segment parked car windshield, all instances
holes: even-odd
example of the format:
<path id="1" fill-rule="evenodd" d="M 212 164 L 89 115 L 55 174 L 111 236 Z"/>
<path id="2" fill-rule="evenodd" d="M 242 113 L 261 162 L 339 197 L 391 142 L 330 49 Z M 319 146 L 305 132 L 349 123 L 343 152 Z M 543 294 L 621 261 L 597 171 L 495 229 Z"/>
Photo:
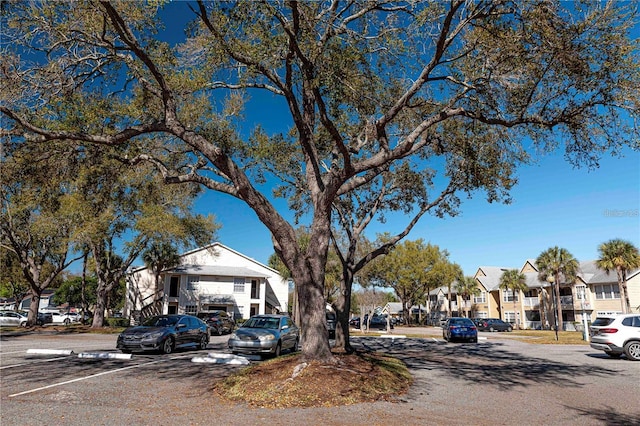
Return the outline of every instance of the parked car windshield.
<path id="1" fill-rule="evenodd" d="M 152 317 L 146 320 L 143 324 L 144 326 L 157 327 L 164 327 L 173 326 L 177 323 L 178 319 L 177 317 L 164 317 Z"/>
<path id="2" fill-rule="evenodd" d="M 279 328 L 279 318 L 271 318 L 251 317 L 248 321 L 244 323 L 243 328 L 258 328 L 271 329 L 275 329 Z"/>

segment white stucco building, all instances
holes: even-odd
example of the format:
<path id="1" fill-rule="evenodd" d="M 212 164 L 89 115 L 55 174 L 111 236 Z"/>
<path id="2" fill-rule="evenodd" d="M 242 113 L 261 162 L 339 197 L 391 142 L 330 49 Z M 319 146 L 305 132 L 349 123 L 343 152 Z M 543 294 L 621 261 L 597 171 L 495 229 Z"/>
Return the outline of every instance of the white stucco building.
<path id="1" fill-rule="evenodd" d="M 208 246 L 196 249 L 183 254 L 180 266 L 164 271 L 161 275 L 157 286 L 152 272 L 146 267 L 134 268 L 127 278 L 127 293 L 123 315 L 136 319 L 156 314 L 188 313 L 193 314 L 215 310 L 224 310 L 231 314 L 235 319 L 246 318 L 256 314 L 287 312 L 288 292 L 288 282 L 275 270 L 219 243 L 215 243 Z"/>

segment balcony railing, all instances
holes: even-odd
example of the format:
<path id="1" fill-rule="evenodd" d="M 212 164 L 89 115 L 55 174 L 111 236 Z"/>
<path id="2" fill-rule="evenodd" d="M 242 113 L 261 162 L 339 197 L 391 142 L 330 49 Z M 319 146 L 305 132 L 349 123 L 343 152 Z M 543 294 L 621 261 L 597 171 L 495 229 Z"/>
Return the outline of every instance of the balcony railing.
<path id="1" fill-rule="evenodd" d="M 560 303 L 563 309 L 564 308 L 573 308 L 573 296 L 569 295 L 565 296 L 560 296 Z"/>
<path id="2" fill-rule="evenodd" d="M 540 304 L 539 302 L 539 298 L 537 297 L 525 297 L 524 300 L 524 305 L 525 307 L 534 308 L 538 308 Z"/>

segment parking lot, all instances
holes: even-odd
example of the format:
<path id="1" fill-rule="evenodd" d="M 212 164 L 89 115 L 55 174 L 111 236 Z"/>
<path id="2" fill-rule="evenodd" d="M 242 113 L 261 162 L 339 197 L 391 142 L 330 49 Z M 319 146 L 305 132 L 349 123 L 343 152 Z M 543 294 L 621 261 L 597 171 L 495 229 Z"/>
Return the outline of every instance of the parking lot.
<path id="1" fill-rule="evenodd" d="M 78 357 L 80 353 L 99 353 L 120 354 L 115 349 L 116 335 L 82 334 L 42 334 L 3 336 L 0 342 L 1 412 L 3 426 L 55 424 L 75 425 L 154 424 L 299 424 L 303 417 L 306 424 L 357 425 L 378 425 L 404 422 L 408 423 L 497 425 L 502 424 L 639 424 L 640 362 L 612 359 L 586 346 L 534 345 L 495 335 L 474 344 L 446 343 L 436 336 L 419 339 L 354 337 L 353 344 L 390 353 L 402 359 L 409 367 L 416 381 L 408 394 L 399 396 L 399 401 L 359 404 L 351 406 L 277 410 L 255 409 L 223 402 L 214 394 L 212 383 L 238 369 L 233 365 L 194 363 L 192 359 L 213 352 L 226 353 L 226 336 L 213 336 L 207 351 L 179 351 L 169 355 L 135 354 L 130 358 Z M 29 355 L 28 349 L 57 349 L 59 354 Z"/>

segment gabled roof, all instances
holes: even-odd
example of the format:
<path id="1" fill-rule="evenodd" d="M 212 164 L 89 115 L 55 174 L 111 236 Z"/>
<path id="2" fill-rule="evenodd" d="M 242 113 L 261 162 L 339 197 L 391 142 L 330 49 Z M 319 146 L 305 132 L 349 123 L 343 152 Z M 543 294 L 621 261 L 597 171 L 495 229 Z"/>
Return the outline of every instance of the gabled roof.
<path id="1" fill-rule="evenodd" d="M 235 250 L 218 242 L 214 242 L 214 243 L 198 248 L 191 250 L 180 255 L 183 257 L 196 253 L 200 251 L 209 250 L 218 247 L 222 248 L 237 255 L 242 257 L 252 262 L 268 269 L 274 272 L 274 273 L 278 273 L 278 271 L 252 258 L 247 256 L 242 253 Z"/>
<path id="2" fill-rule="evenodd" d="M 536 272 L 527 272 L 529 273 L 524 273 L 525 277 L 525 281 L 528 288 L 540 288 L 549 286 L 550 284 L 546 282 L 541 282 L 538 278 L 538 273 Z"/>
<path id="3" fill-rule="evenodd" d="M 197 275 L 235 277 L 269 278 L 268 275 L 243 267 L 222 266 L 216 265 L 180 265 L 180 266 L 167 270 L 166 273 Z"/>
<path id="4" fill-rule="evenodd" d="M 590 261 L 585 261 L 580 263 L 580 271 L 579 276 L 586 284 L 591 284 L 617 283 L 617 275 L 615 271 L 606 272 L 605 270 L 598 268 L 595 260 Z M 640 273 L 640 268 L 627 272 L 627 279 L 629 279 Z"/>
<path id="5" fill-rule="evenodd" d="M 447 295 L 449 290 L 448 286 L 441 286 L 429 292 L 429 295 L 436 295 L 440 293 Z M 457 294 L 457 292 L 454 284 L 452 284 L 451 289 L 451 294 Z"/>
<path id="6" fill-rule="evenodd" d="M 403 309 L 402 303 L 400 302 L 388 302 L 383 309 L 392 314 L 394 314 L 401 313 Z"/>
<path id="7" fill-rule="evenodd" d="M 475 277 L 482 285 L 487 291 L 491 291 L 498 290 L 500 283 L 500 279 L 502 275 L 505 270 L 514 269 L 514 268 L 501 267 L 489 266 L 481 266 L 476 273 Z M 478 273 L 482 272 L 482 274 Z"/>
<path id="8" fill-rule="evenodd" d="M 179 257 L 184 258 L 198 252 L 214 249 L 218 247 L 228 251 L 246 259 L 255 264 L 274 272 L 274 274 L 279 274 L 278 271 L 260 262 L 226 246 L 218 242 L 214 242 L 214 243 L 182 253 Z M 222 268 L 219 272 L 226 272 L 224 273 L 206 273 L 201 271 L 193 272 L 178 272 L 177 269 L 183 267 L 187 268 L 190 267 L 194 267 L 197 265 L 180 265 L 179 267 L 168 270 L 168 272 L 177 271 L 174 273 L 182 273 L 198 275 L 236 276 L 257 277 L 269 277 L 266 275 L 244 267 L 248 271 L 252 271 L 250 275 L 244 274 L 235 274 L 234 271 L 222 271 L 222 269 L 226 267 L 211 267 L 214 268 Z M 141 266 L 132 267 L 130 273 L 134 273 L 148 269 L 145 265 Z M 209 268 L 205 266 L 197 266 L 200 268 Z"/>

